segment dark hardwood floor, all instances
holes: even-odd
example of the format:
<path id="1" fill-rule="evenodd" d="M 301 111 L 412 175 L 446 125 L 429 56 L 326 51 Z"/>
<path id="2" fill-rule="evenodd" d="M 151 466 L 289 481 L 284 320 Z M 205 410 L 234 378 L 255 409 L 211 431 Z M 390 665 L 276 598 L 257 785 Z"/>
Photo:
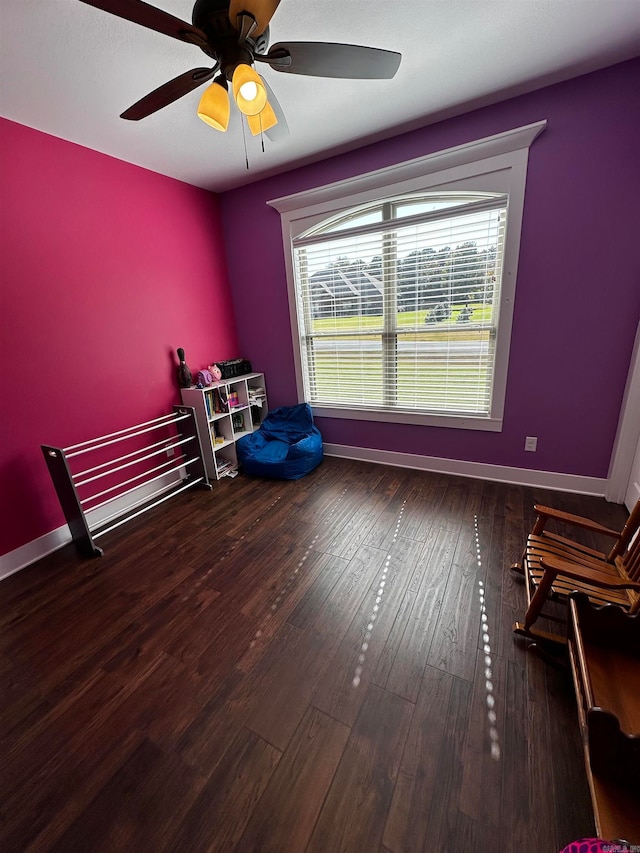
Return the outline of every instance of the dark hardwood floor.
<path id="1" fill-rule="evenodd" d="M 538 501 L 621 526 L 626 511 L 600 499 L 327 458 L 316 471 L 296 483 L 239 478 L 214 484 L 213 492 L 189 491 L 101 539 L 102 559 L 81 560 L 70 545 L 0 584 L 1 851 L 316 851 L 468 853 L 554 853 L 573 839 L 594 833 L 570 675 L 527 652 L 510 627 L 524 613 L 524 582 L 507 568 L 520 554 Z"/>

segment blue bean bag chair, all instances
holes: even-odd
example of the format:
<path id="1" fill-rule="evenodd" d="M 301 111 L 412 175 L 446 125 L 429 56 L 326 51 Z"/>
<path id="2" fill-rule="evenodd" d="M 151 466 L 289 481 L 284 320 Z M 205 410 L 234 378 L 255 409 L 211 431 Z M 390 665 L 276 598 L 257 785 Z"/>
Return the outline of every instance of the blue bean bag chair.
<path id="1" fill-rule="evenodd" d="M 251 475 L 279 479 L 295 480 L 302 477 L 319 465 L 323 458 L 322 438 L 318 428 L 314 426 L 311 408 L 306 402 L 292 407 L 281 407 L 269 413 L 257 431 L 238 440 L 236 446 L 238 461 L 245 472 Z"/>

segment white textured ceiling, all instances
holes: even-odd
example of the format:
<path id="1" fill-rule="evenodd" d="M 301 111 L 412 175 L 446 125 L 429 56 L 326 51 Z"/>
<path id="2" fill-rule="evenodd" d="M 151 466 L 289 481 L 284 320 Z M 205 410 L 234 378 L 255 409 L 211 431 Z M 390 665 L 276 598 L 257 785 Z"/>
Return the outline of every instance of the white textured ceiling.
<path id="1" fill-rule="evenodd" d="M 302 40 L 333 41 L 368 45 L 402 52 L 403 58 L 395 79 L 379 81 L 344 81 L 279 73 L 262 64 L 259 68 L 277 95 L 290 127 L 289 137 L 276 143 L 266 140 L 263 154 L 259 139 L 245 133 L 250 168 L 247 172 L 241 119 L 233 107 L 229 131 L 224 135 L 203 124 L 195 114 L 202 87 L 140 122 L 121 121 L 120 112 L 166 81 L 191 68 L 211 64 L 199 48 L 153 32 L 75 0 L 0 0 L 0 113 L 9 119 L 200 187 L 221 191 L 342 151 L 485 104 L 610 65 L 640 54 L 640 0 L 351 0 L 282 0 L 272 20 L 270 42 Z M 153 5 L 191 22 L 191 0 L 159 0 Z"/>

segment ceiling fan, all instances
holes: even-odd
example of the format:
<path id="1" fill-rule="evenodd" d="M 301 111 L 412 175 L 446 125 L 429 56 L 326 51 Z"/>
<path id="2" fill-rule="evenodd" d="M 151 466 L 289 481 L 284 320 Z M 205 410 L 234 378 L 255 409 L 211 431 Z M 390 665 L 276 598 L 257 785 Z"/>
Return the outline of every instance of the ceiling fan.
<path id="1" fill-rule="evenodd" d="M 226 131 L 229 121 L 230 107 L 228 89 L 231 83 L 234 100 L 239 110 L 245 115 L 252 134 L 265 133 L 272 141 L 289 132 L 282 110 L 272 90 L 255 70 L 254 62 L 263 63 L 280 72 L 312 76 L 359 79 L 390 79 L 395 75 L 401 60 L 401 53 L 357 45 L 322 42 L 291 42 L 269 45 L 269 23 L 281 0 L 196 0 L 190 24 L 140 0 L 80 0 L 87 4 L 132 22 L 196 46 L 214 61 L 212 67 L 198 67 L 185 72 L 151 92 L 122 113 L 120 118 L 137 121 L 161 109 L 215 77 L 202 96 L 198 109 L 199 117 L 218 130 Z"/>

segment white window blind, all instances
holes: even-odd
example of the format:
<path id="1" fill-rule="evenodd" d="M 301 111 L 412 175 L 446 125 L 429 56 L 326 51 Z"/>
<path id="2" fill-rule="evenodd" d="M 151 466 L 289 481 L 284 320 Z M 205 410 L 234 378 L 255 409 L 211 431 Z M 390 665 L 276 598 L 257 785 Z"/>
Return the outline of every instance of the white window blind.
<path id="1" fill-rule="evenodd" d="M 490 415 L 502 276 L 508 198 L 500 193 L 465 194 L 452 192 L 415 195 L 349 210 L 293 239 L 295 285 L 305 397 L 312 405 L 348 409 L 364 409 L 486 417 Z"/>

